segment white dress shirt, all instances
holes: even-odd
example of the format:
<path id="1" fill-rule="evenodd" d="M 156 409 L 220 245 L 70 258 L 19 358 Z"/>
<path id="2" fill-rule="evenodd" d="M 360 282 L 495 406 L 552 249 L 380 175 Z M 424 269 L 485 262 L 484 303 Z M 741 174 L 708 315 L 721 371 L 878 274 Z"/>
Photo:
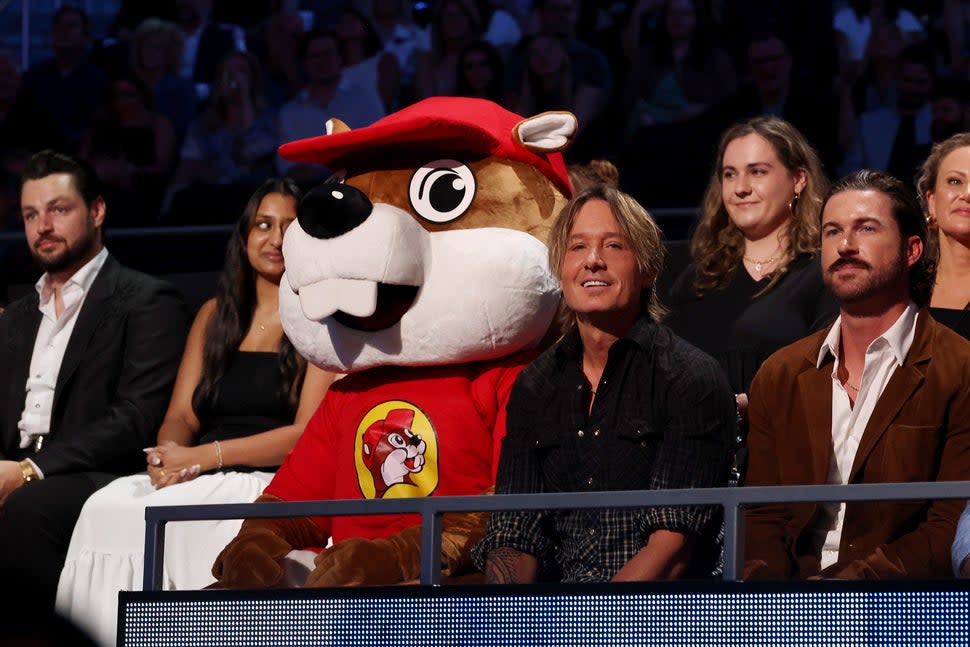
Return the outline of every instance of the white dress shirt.
<path id="1" fill-rule="evenodd" d="M 64 308 L 60 316 L 56 315 L 54 293 L 47 272 L 34 284 L 39 296 L 39 309 L 42 315 L 33 350 L 26 387 L 25 407 L 18 423 L 21 438 L 20 447 L 25 448 L 33 443 L 40 442 L 49 433 L 55 389 L 64 355 L 82 305 L 108 254 L 105 247 L 98 254 L 70 277 L 60 289 Z"/>
<path id="2" fill-rule="evenodd" d="M 846 484 L 862 437 L 877 402 L 896 369 L 904 363 L 914 338 L 918 307 L 911 301 L 893 325 L 870 343 L 865 354 L 863 372 L 854 406 L 850 401 L 849 396 L 838 377 L 841 317 L 836 320 L 825 339 L 819 352 L 816 366 L 820 368 L 830 354 L 834 359 L 832 373 L 832 437 L 833 451 L 827 479 L 828 484 Z M 822 513 L 814 529 L 816 546 L 821 549 L 821 569 L 826 568 L 838 561 L 845 507 L 844 503 L 822 504 Z"/>

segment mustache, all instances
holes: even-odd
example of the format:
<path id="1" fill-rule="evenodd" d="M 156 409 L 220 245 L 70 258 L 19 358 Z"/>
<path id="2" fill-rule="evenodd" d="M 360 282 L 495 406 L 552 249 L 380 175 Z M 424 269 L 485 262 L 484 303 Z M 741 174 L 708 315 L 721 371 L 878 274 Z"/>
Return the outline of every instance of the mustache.
<path id="1" fill-rule="evenodd" d="M 37 241 L 33 244 L 36 249 L 41 243 L 46 242 L 51 242 L 60 243 L 64 242 L 64 239 L 60 237 L 51 235 L 44 235 L 37 239 Z"/>
<path id="2" fill-rule="evenodd" d="M 845 267 L 854 267 L 862 269 L 871 269 L 870 265 L 862 260 L 849 258 L 840 258 L 828 267 L 828 272 L 833 273 Z"/>

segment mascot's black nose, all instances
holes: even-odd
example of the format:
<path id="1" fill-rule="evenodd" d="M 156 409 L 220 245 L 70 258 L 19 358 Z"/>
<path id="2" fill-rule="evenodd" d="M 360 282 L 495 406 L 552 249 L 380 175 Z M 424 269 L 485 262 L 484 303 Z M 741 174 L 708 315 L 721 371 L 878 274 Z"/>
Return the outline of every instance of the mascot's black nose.
<path id="1" fill-rule="evenodd" d="M 350 185 L 331 182 L 319 185 L 305 195 L 298 208 L 298 220 L 303 230 L 315 238 L 328 239 L 343 235 L 364 222 L 372 211 L 372 204 L 363 193 Z"/>

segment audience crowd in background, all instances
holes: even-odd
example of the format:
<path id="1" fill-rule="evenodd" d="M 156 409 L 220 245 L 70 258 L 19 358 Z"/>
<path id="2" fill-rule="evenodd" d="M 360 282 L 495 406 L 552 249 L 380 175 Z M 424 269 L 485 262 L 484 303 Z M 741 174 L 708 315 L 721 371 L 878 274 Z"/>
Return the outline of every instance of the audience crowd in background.
<path id="1" fill-rule="evenodd" d="M 771 446 L 777 425 L 768 423 L 768 393 L 795 391 L 783 376 L 784 349 L 805 338 L 824 345 L 811 348 L 811 376 L 838 380 L 829 424 L 837 444 L 857 398 L 865 429 L 896 365 L 874 386 L 846 367 L 857 358 L 831 348 L 859 305 L 831 277 L 843 265 L 863 268 L 854 228 L 848 226 L 857 201 L 893 253 L 902 246 L 920 271 L 884 275 L 897 280 L 878 285 L 899 298 L 880 314 L 916 335 L 916 358 L 939 336 L 938 350 L 964 377 L 970 364 L 970 3 L 966 0 L 117 0 L 117 14 L 104 34 L 76 4 L 50 10 L 50 58 L 37 57 L 24 70 L 16 53 L 0 48 L 0 232 L 25 233 L 36 264 L 47 273 L 17 301 L 0 285 L 0 337 L 11 364 L 7 430 L 13 429 L 22 406 L 20 384 L 38 382 L 23 334 L 63 288 L 65 268 L 44 261 L 59 240 L 71 250 L 51 197 L 59 182 L 77 183 L 72 219 L 94 223 L 73 248 L 93 295 L 79 327 L 114 343 L 119 357 L 162 349 L 164 367 L 138 415 L 146 472 L 113 480 L 143 466 L 113 456 L 122 449 L 107 426 L 91 460 L 74 463 L 66 476 L 84 480 L 56 517 L 59 538 L 30 542 L 35 518 L 15 514 L 43 510 L 59 465 L 19 461 L 19 468 L 8 457 L 31 446 L 40 451 L 51 424 L 25 417 L 19 448 L 6 448 L 7 490 L 0 489 L 7 570 L 32 580 L 34 606 L 52 605 L 104 643 L 113 644 L 116 622 L 114 593 L 136 586 L 141 567 L 140 509 L 158 502 L 251 501 L 270 478 L 336 376 L 314 367 L 298 356 L 279 323 L 277 293 L 283 270 L 283 234 L 303 193 L 339 169 L 284 161 L 276 151 L 285 142 L 322 135 L 328 127 L 359 129 L 431 95 L 487 98 L 525 117 L 545 111 L 572 111 L 580 129 L 564 155 L 578 197 L 568 203 L 552 239 L 552 265 L 567 268 L 563 245 L 571 231 L 631 231 L 625 220 L 648 222 L 647 248 L 623 254 L 653 309 L 619 307 L 624 330 L 641 336 L 665 323 L 662 335 L 710 389 L 707 453 L 682 449 L 667 471 L 696 478 L 669 479 L 677 487 L 783 484 Z M 147 268 L 125 269 L 103 247 L 102 229 L 235 223 L 215 299 L 184 309 Z M 765 575 L 839 577 L 942 575 L 960 502 L 933 508 L 943 527 L 903 569 L 891 558 L 866 561 L 848 531 L 843 557 L 860 563 L 834 568 L 844 509 L 827 535 L 806 522 L 791 540 L 824 539 L 796 566 L 775 558 L 781 543 L 758 539 L 758 530 L 774 533 L 779 522 L 764 510 L 754 512 L 757 549 Z M 629 543 L 604 556 L 600 565 L 579 559 L 546 563 L 511 545 L 523 540 L 537 553 L 547 551 L 536 516 L 496 515 L 475 559 L 488 576 L 514 565 L 531 578 L 548 565 L 569 581 L 650 574 Z M 677 558 L 665 577 L 718 573 L 720 519 L 709 515 L 637 522 L 676 535 L 674 548 L 694 550 L 689 532 L 704 536 L 695 563 Z M 166 570 L 167 585 L 197 589 L 210 583 L 208 553 L 230 540 L 240 521 L 169 537 L 170 552 L 178 552 L 186 571 Z M 926 382 L 964 408 L 910 405 L 912 429 L 953 429 L 953 437 L 966 438 L 966 381 L 935 367 Z M 530 376 L 584 371 L 583 405 L 590 421 L 631 411 L 592 402 L 603 383 L 606 351 L 560 365 L 539 362 Z M 113 333 L 115 324 L 92 326 L 103 293 L 109 312 L 168 307 L 166 316 L 133 319 L 150 330 L 154 321 L 168 322 L 166 344 L 128 344 L 133 335 Z M 962 480 L 964 464 L 955 459 L 963 445 L 919 443 L 928 450 L 923 480 Z M 669 406 L 687 428 L 703 427 L 704 398 L 655 394 L 623 402 Z M 843 450 L 819 482 L 890 482 L 920 479 L 868 471 L 864 481 L 847 477 L 857 450 Z M 561 516 L 556 540 L 578 555 L 588 556 L 592 532 Z M 954 573 L 970 578 L 970 504 L 951 554 Z M 511 475 L 538 442 L 523 427 L 508 437 L 519 439 L 502 450 Z M 668 232 L 655 225 L 641 205 L 697 214 Z M 584 320 L 565 339 L 564 348 L 584 348 L 584 336 L 607 330 Z M 923 523 L 918 516 L 880 515 L 892 532 Z M 18 545 L 48 553 L 39 578 Z M 192 309 L 197 315 L 176 376 L 178 350 Z M 597 264 L 599 251 L 569 253 L 576 267 Z M 131 282 L 145 299 L 126 297 L 107 281 Z M 797 416 L 777 429 L 826 429 Z M 534 420 L 523 394 L 512 400 L 521 420 Z M 564 303 L 577 312 L 584 300 L 563 286 Z M 234 388 L 237 402 L 223 402 L 214 383 Z M 33 492 L 6 499 L 16 486 L 39 481 Z M 650 485 L 610 476 L 620 490 Z M 80 518 L 61 574 L 68 529 Z M 100 528 L 132 526 L 104 542 Z M 510 476 L 496 491 L 526 490 Z M 624 459 L 652 462 L 652 448 Z M 918 414 L 944 410 L 944 422 Z M 167 415 L 160 391 L 173 392 Z M 0 239 L 0 262 L 13 247 Z M 926 279 L 920 299 L 909 288 Z M 100 177 L 99 192 L 81 190 Z M 604 360 L 594 372 L 583 361 Z M 523 518 L 536 532 L 519 532 Z"/>
<path id="2" fill-rule="evenodd" d="M 966 128 L 970 112 L 970 14 L 959 0 L 925 2 L 853 0 L 771 2 L 727 0 L 623 0 L 607 3 L 584 0 L 272 0 L 243 4 L 220 0 L 119 0 L 117 14 L 105 33 L 97 33 L 85 10 L 66 2 L 50 15 L 50 58 L 32 61 L 21 71 L 17 52 L 0 50 L 0 201 L 5 229 L 17 230 L 17 178 L 30 153 L 49 147 L 82 156 L 104 176 L 117 214 L 111 227 L 233 222 L 254 188 L 267 176 L 283 171 L 305 188 L 329 172 L 287 164 L 276 156 L 276 147 L 285 141 L 323 133 L 325 120 L 335 116 L 355 129 L 424 97 L 443 94 L 487 97 L 525 116 L 545 110 L 570 110 L 579 117 L 580 135 L 566 154 L 568 162 L 609 159 L 621 170 L 622 188 L 649 207 L 697 208 L 721 133 L 738 120 L 774 114 L 801 130 L 819 155 L 829 181 L 865 166 L 889 171 L 910 184 L 932 144 Z"/>

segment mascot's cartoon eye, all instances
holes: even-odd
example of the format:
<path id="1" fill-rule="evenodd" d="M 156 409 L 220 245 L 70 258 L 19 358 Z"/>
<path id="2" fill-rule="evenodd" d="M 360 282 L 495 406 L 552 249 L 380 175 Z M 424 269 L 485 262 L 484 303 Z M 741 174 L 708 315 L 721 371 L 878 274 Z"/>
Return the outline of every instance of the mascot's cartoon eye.
<path id="1" fill-rule="evenodd" d="M 398 449 L 405 448 L 407 444 L 405 440 L 400 434 L 396 433 L 390 433 L 388 436 L 388 440 L 391 445 Z"/>
<path id="2" fill-rule="evenodd" d="M 411 205 L 418 215 L 432 222 L 445 223 L 454 220 L 464 214 L 470 207 L 474 199 L 476 187 L 475 177 L 470 168 L 456 160 L 442 159 L 427 164 L 416 170 L 410 181 L 409 196 Z"/>

